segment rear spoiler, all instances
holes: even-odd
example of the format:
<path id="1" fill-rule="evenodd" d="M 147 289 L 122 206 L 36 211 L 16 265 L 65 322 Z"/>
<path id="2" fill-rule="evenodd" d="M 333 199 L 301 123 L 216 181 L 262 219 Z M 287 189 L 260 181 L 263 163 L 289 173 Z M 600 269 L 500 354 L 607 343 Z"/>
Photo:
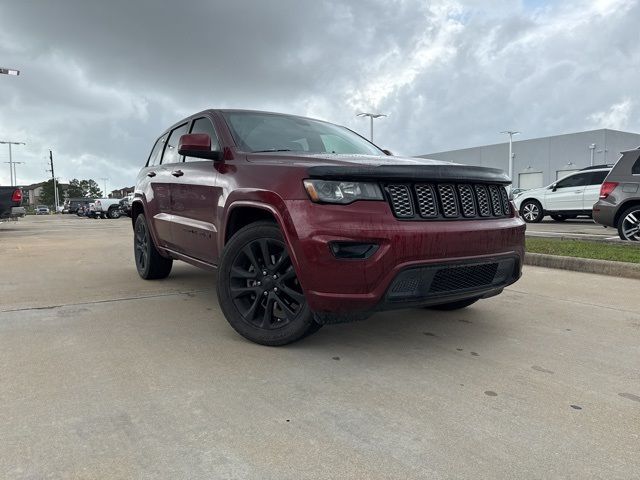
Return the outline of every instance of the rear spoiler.
<path id="1" fill-rule="evenodd" d="M 315 166 L 307 168 L 311 178 L 350 180 L 372 180 L 377 181 L 398 180 L 417 181 L 469 183 L 477 183 L 511 185 L 511 180 L 505 172 L 500 169 L 453 164 L 451 165 L 387 165 L 371 166 L 367 165 L 359 166 Z"/>

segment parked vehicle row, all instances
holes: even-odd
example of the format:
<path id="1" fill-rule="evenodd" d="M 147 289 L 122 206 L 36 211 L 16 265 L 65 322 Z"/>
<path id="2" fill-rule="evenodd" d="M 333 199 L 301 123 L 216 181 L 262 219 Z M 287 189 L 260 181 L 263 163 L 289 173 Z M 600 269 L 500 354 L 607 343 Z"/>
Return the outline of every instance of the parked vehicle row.
<path id="1" fill-rule="evenodd" d="M 640 147 L 623 152 L 615 166 L 607 165 L 588 167 L 561 179 L 546 187 L 528 190 L 514 191 L 514 203 L 524 220 L 529 223 L 538 223 L 547 215 L 559 222 L 585 215 L 603 226 L 616 228 L 621 239 L 632 241 L 640 241 Z"/>

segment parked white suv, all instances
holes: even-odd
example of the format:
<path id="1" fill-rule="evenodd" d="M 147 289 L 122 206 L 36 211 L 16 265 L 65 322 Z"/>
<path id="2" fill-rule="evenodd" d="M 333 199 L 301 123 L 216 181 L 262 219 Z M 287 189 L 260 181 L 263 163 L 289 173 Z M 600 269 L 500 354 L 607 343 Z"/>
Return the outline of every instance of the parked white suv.
<path id="1" fill-rule="evenodd" d="M 530 224 L 540 222 L 546 214 L 557 221 L 575 218 L 580 215 L 591 217 L 593 205 L 599 200 L 600 187 L 612 166 L 595 166 L 585 168 L 578 172 L 569 175 L 545 187 L 523 191 L 516 195 L 514 202 L 523 219 Z"/>

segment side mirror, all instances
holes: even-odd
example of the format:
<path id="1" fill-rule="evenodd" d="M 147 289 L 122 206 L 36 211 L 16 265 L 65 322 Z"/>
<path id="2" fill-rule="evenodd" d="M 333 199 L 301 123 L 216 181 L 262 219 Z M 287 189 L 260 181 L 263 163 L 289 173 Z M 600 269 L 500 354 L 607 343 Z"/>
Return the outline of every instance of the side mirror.
<path id="1" fill-rule="evenodd" d="M 182 135 L 179 140 L 178 151 L 179 155 L 210 160 L 219 160 L 221 156 L 219 151 L 211 151 L 211 138 L 209 134 L 203 133 L 197 133 Z"/>
<path id="2" fill-rule="evenodd" d="M 388 156 L 393 156 L 393 153 L 389 150 L 385 149 L 381 150 Z"/>

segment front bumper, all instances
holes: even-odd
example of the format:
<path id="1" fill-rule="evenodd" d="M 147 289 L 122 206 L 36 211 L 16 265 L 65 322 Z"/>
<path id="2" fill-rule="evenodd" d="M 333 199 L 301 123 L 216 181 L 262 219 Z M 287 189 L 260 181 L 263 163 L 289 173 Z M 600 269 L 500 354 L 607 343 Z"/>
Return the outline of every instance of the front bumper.
<path id="1" fill-rule="evenodd" d="M 401 308 L 414 305 L 442 303 L 459 299 L 494 294 L 519 278 L 524 251 L 525 222 L 516 217 L 475 220 L 435 221 L 400 221 L 394 217 L 386 202 L 359 202 L 349 205 L 320 205 L 302 200 L 286 201 L 290 218 L 287 235 L 300 281 L 311 309 L 315 312 L 339 313 L 349 315 L 389 308 Z M 458 265 L 503 264 L 504 260 L 513 266 L 504 281 L 479 285 L 467 290 L 428 292 L 427 274 Z M 331 251 L 330 244 L 337 241 L 375 243 L 379 248 L 367 259 L 337 259 Z M 389 289 L 410 270 L 419 284 L 417 297 L 391 300 Z"/>

